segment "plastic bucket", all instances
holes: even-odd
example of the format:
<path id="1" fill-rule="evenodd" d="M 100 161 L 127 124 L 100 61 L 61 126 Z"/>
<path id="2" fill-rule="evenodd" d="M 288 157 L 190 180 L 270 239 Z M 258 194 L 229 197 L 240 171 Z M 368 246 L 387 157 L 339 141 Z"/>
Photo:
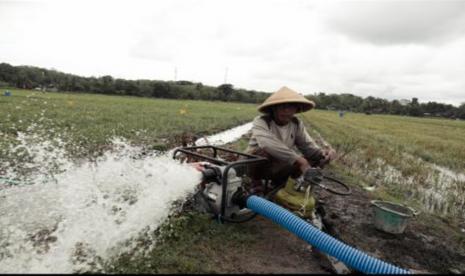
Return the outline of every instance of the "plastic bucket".
<path id="1" fill-rule="evenodd" d="M 403 233 L 411 217 L 419 214 L 409 207 L 394 203 L 385 201 L 373 200 L 371 203 L 373 207 L 374 213 L 374 224 L 376 228 L 382 231 L 389 233 L 398 234 Z"/>

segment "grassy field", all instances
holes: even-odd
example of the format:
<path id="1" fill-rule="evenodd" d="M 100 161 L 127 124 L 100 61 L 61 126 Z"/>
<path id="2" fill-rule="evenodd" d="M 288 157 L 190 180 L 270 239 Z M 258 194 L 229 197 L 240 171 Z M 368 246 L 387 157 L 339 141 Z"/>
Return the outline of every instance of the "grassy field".
<path id="1" fill-rule="evenodd" d="M 345 117 L 339 118 L 337 112 L 325 111 L 313 111 L 305 114 L 306 121 L 326 138 L 334 147 L 351 148 L 356 145 L 366 150 L 370 149 L 373 154 L 388 160 L 392 153 L 406 153 L 420 158 L 425 161 L 431 162 L 457 171 L 465 171 L 465 121 L 443 119 L 421 118 L 384 115 L 368 115 L 357 113 L 346 113 Z"/>
<path id="2" fill-rule="evenodd" d="M 180 144 L 183 137 L 191 134 L 204 135 L 220 131 L 249 121 L 256 115 L 255 106 L 251 104 L 181 100 L 149 99 L 145 98 L 113 96 L 78 93 L 45 93 L 29 90 L 12 90 L 12 96 L 0 96 L 0 163 L 9 161 L 15 164 L 27 160 L 27 153 L 23 150 L 11 150 L 20 142 L 18 138 L 23 134 L 31 138 L 35 137 L 41 141 L 48 140 L 54 145 L 58 143 L 64 144 L 68 155 L 77 158 L 97 156 L 107 149 L 112 137 L 122 137 L 133 143 L 146 146 L 153 149 L 166 149 Z"/>
<path id="3" fill-rule="evenodd" d="M 58 131 L 69 133 L 74 141 L 84 141 L 91 139 L 85 146 L 91 147 L 95 144 L 105 143 L 110 136 L 121 136 L 134 141 L 151 142 L 150 139 L 165 138 L 188 131 L 195 133 L 202 133 L 213 132 L 231 127 L 250 120 L 255 114 L 255 105 L 219 102 L 209 102 L 182 100 L 151 99 L 134 97 L 111 96 L 79 93 L 44 93 L 27 90 L 12 90 L 12 97 L 0 97 L 0 115 L 2 119 L 0 127 L 0 131 L 8 137 L 15 136 L 18 131 L 26 131 L 31 124 L 39 124 L 43 127 L 52 128 Z"/>
<path id="4" fill-rule="evenodd" d="M 336 164 L 348 175 L 358 176 L 360 185 L 377 187 L 376 192 L 383 193 L 395 201 L 417 203 L 418 207 L 444 215 L 463 216 L 465 189 L 465 121 L 441 119 L 407 117 L 384 115 L 370 115 L 351 113 L 347 113 L 341 119 L 335 111 L 312 111 L 305 114 L 304 119 L 316 138 L 320 135 L 337 150 L 342 157 Z"/>

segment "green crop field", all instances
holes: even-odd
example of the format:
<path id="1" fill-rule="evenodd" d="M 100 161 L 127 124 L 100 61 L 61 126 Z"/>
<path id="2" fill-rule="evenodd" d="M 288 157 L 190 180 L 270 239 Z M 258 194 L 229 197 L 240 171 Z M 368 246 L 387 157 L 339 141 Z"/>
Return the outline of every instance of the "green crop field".
<path id="1" fill-rule="evenodd" d="M 375 186 L 378 192 L 386 192 L 396 200 L 402 201 L 407 200 L 417 201 L 427 209 L 445 215 L 449 214 L 463 216 L 465 189 L 465 121 L 441 119 L 408 117 L 384 115 L 369 115 L 353 113 L 347 113 L 341 119 L 335 111 L 312 111 L 305 114 L 304 119 L 316 138 L 320 135 L 337 150 L 341 157 L 337 164 L 346 174 L 358 176 L 361 186 Z"/>
<path id="2" fill-rule="evenodd" d="M 424 160 L 459 171 L 465 171 L 465 121 L 441 119 L 422 118 L 382 115 L 368 115 L 356 113 L 350 113 L 339 119 L 337 112 L 321 111 L 306 113 L 307 121 L 325 137 L 328 137 L 328 142 L 337 146 L 347 146 L 359 140 L 359 147 L 376 151 L 376 155 L 380 155 L 385 159 L 390 159 L 393 153 L 406 153 Z"/>
<path id="3" fill-rule="evenodd" d="M 29 138 L 40 137 L 41 141 L 47 139 L 55 143 L 63 143 L 70 157 L 86 157 L 100 154 L 108 145 L 113 137 L 123 137 L 132 143 L 148 146 L 154 149 L 166 149 L 180 143 L 180 137 L 187 134 L 205 135 L 224 130 L 251 120 L 256 113 L 254 105 L 250 104 L 180 100 L 154 99 L 131 97 L 113 96 L 79 93 L 45 93 L 28 90 L 12 90 L 12 96 L 0 96 L 0 105 L 0 161 L 18 162 L 28 155 L 17 151 L 13 154 L 11 148 L 20 143 L 17 138 L 21 135 L 25 135 Z"/>
<path id="4" fill-rule="evenodd" d="M 68 133 L 74 141 L 86 141 L 90 138 L 93 143 L 87 142 L 87 146 L 104 143 L 110 136 L 121 136 L 134 141 L 149 137 L 153 140 L 170 137 L 188 131 L 195 133 L 206 133 L 226 129 L 251 120 L 255 113 L 255 105 L 234 103 L 179 100 L 151 99 L 134 97 L 111 96 L 79 93 L 44 93 L 27 90 L 12 90 L 12 97 L 0 97 L 0 113 L 1 119 L 0 130 L 6 139 L 16 135 L 18 131 L 24 132 L 33 124 L 37 124 L 41 127 L 52 128 L 56 131 Z M 136 134 L 138 132 L 145 132 L 144 138 Z"/>

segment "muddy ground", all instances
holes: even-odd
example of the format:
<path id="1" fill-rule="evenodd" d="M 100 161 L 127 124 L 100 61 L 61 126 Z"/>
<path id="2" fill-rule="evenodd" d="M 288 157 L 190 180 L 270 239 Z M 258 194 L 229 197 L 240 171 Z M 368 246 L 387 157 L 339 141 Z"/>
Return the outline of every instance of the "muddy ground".
<path id="1" fill-rule="evenodd" d="M 325 268 L 320 265 L 321 261 L 312 251 L 307 244 L 290 232 L 262 217 L 258 216 L 251 221 L 245 223 L 246 227 L 255 228 L 257 241 L 247 245 L 246 250 L 241 250 L 236 247 L 230 248 L 233 250 L 226 250 L 216 256 L 217 273 L 237 273 L 266 274 L 275 274 L 310 273 L 329 274 L 330 270 Z"/>
<path id="2" fill-rule="evenodd" d="M 403 234 L 394 234 L 386 233 L 376 229 L 373 223 L 373 212 L 370 202 L 374 198 L 366 191 L 358 187 L 352 187 L 352 194 L 348 196 L 337 196 L 320 189 L 315 192 L 325 211 L 324 222 L 330 234 L 349 245 L 361 250 L 370 255 L 415 273 L 465 273 L 465 241 L 464 236 L 459 227 L 449 225 L 447 221 L 430 215 L 421 214 L 410 220 Z M 226 268 L 228 272 L 246 273 L 333 273 L 327 262 L 311 252 L 307 243 L 296 236 L 265 218 L 258 217 L 247 223 L 247 227 L 255 227 L 259 230 L 262 241 L 255 244 L 250 250 L 251 254 L 244 260 L 237 256 L 237 267 L 232 271 Z M 220 264 L 226 260 L 219 260 Z"/>
<path id="3" fill-rule="evenodd" d="M 410 219 L 403 234 L 390 234 L 376 229 L 373 222 L 374 218 L 373 209 L 369 202 L 373 199 L 370 193 L 356 186 L 352 186 L 352 194 L 344 197 L 334 195 L 319 189 L 316 194 L 318 198 L 323 204 L 326 213 L 324 221 L 326 226 L 330 227 L 329 231 L 332 235 L 349 244 L 371 255 L 406 269 L 427 273 L 465 273 L 465 236 L 462 229 L 456 225 L 451 225 L 447 220 L 431 215 L 421 213 L 417 216 Z"/>

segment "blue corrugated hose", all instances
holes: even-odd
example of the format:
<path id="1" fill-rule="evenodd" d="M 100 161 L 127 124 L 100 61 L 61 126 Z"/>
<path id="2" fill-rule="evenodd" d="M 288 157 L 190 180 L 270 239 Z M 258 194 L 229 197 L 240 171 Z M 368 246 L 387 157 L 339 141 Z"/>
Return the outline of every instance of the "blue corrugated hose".
<path id="1" fill-rule="evenodd" d="M 372 274 L 411 274 L 408 270 L 403 269 L 370 256 L 359 250 L 349 246 L 316 228 L 309 223 L 280 206 L 260 197 L 252 195 L 248 198 L 246 203 L 248 208 L 268 218 L 297 235 L 299 237 L 321 251 L 336 258 L 352 268 L 363 273 Z"/>

